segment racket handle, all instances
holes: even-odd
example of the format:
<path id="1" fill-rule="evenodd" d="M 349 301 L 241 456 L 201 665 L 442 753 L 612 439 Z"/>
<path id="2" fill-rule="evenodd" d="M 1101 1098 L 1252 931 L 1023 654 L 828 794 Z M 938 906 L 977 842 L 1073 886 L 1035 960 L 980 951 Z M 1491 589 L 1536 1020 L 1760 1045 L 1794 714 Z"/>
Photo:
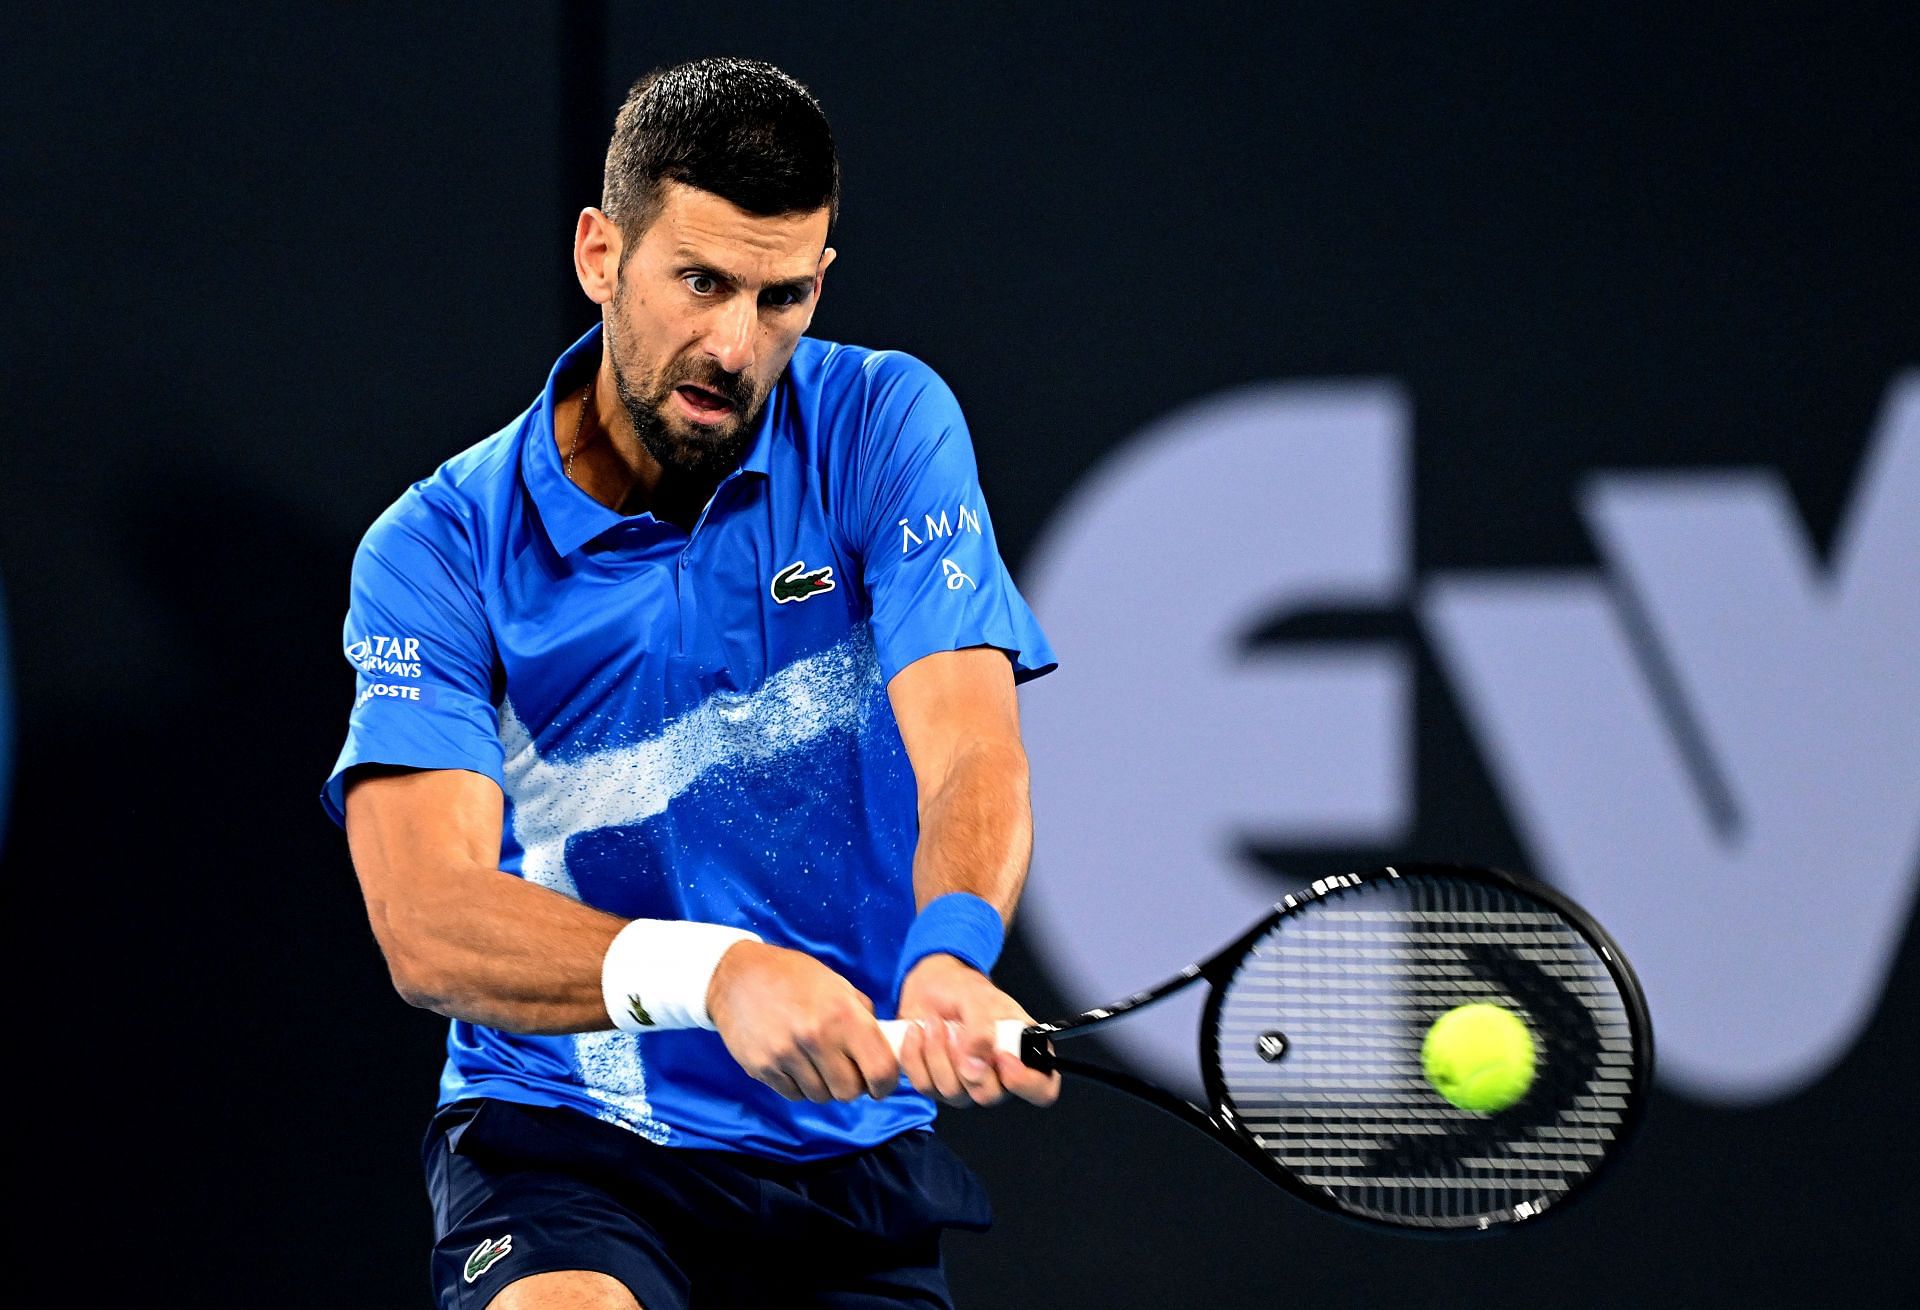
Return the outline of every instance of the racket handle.
<path id="1" fill-rule="evenodd" d="M 1019 1019 L 1003 1019 L 995 1023 L 995 1044 L 997 1049 L 1016 1056 L 1022 1053 L 1022 1037 L 1027 1025 Z M 900 1052 L 906 1033 L 912 1021 L 900 1020 L 881 1020 L 878 1025 L 897 1058 Z"/>

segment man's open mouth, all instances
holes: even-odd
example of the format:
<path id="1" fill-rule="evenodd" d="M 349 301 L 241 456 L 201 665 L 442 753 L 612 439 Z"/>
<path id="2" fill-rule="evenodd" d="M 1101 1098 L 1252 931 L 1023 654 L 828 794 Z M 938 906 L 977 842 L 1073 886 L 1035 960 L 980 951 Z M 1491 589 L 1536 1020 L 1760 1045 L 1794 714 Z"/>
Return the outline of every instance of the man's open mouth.
<path id="1" fill-rule="evenodd" d="M 718 392 L 696 384 L 681 384 L 675 388 L 675 392 L 696 416 L 707 417 L 718 417 L 733 411 L 734 405 L 727 397 Z"/>

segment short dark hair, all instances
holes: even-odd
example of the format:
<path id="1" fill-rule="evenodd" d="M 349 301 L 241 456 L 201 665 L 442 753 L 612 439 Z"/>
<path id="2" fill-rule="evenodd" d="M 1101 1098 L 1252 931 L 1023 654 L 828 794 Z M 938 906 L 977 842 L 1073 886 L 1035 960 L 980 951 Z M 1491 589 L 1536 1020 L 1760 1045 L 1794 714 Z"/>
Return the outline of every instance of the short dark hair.
<path id="1" fill-rule="evenodd" d="M 814 96 L 791 76 L 765 62 L 733 58 L 708 58 L 654 71 L 633 85 L 619 111 L 604 167 L 602 208 L 629 238 L 628 249 L 663 206 L 661 181 L 676 181 L 719 196 L 752 214 L 770 216 L 828 208 L 830 227 L 838 214 L 840 167 L 827 119 Z"/>

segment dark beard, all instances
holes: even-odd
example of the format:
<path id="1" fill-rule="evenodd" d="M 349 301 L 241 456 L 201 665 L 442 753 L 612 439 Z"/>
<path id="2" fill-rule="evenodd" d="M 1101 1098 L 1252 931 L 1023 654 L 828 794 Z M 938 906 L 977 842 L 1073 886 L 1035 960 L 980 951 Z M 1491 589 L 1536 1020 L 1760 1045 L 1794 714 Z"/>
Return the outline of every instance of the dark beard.
<path id="1" fill-rule="evenodd" d="M 709 361 L 689 361 L 641 389 L 621 365 L 618 348 L 609 331 L 606 343 L 618 396 L 644 449 L 667 471 L 695 481 L 716 483 L 737 468 L 747 449 L 765 396 L 755 398 L 747 377 L 723 371 Z M 694 428 L 684 431 L 665 416 L 665 407 L 679 385 L 695 384 L 723 396 L 733 407 L 732 419 L 709 430 Z"/>

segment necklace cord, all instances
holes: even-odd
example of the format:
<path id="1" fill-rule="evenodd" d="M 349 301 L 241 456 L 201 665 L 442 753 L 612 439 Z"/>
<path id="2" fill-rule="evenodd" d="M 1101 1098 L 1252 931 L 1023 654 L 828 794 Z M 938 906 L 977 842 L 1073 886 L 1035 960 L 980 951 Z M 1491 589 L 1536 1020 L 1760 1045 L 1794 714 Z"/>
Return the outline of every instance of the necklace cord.
<path id="1" fill-rule="evenodd" d="M 573 477 L 573 465 L 583 431 L 588 402 L 593 392 L 593 385 L 591 381 L 582 391 L 579 411 L 564 467 L 565 476 L 571 481 Z"/>

